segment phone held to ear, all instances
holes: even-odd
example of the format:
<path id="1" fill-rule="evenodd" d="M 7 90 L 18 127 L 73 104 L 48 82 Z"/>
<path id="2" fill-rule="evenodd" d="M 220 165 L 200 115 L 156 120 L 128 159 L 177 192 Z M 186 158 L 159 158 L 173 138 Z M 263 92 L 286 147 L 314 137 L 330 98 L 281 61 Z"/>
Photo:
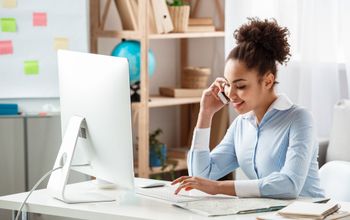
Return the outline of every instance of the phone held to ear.
<path id="1" fill-rule="evenodd" d="M 225 104 L 225 105 L 229 103 L 230 101 L 230 99 L 226 96 L 224 92 L 220 92 L 219 91 L 218 96 L 223 104 Z"/>

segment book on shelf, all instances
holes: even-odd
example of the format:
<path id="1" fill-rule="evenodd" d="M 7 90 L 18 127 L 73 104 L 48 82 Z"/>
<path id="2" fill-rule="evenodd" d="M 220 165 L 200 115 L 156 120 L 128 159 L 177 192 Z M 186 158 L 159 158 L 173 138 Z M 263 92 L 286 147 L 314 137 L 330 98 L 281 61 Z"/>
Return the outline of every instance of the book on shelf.
<path id="1" fill-rule="evenodd" d="M 213 25 L 189 25 L 186 32 L 215 32 L 215 26 Z"/>
<path id="2" fill-rule="evenodd" d="M 150 3 L 150 7 L 149 14 L 151 15 L 148 15 L 154 18 L 150 20 L 152 21 L 150 22 L 154 22 L 149 26 L 154 26 L 155 28 L 155 33 L 158 34 L 164 33 L 164 31 L 162 25 L 162 20 L 159 13 L 160 13 L 159 10 L 158 3 L 157 5 L 158 0 L 151 0 Z"/>
<path id="3" fill-rule="evenodd" d="M 167 6 L 165 1 L 155 0 L 151 0 L 150 2 L 149 19 L 148 17 L 149 25 L 149 32 L 159 34 L 163 33 L 167 33 L 173 30 L 173 25 Z M 138 21 L 139 17 L 138 12 L 138 0 L 115 0 L 115 4 L 117 8 L 120 18 L 122 24 L 123 30 L 138 30 Z"/>
<path id="4" fill-rule="evenodd" d="M 204 89 L 191 89 L 183 88 L 165 87 L 160 87 L 159 90 L 161 96 L 165 96 L 177 98 L 196 97 L 201 97 L 203 90 Z"/>
<path id="5" fill-rule="evenodd" d="M 137 5 L 135 6 L 136 1 L 132 0 L 133 1 L 118 0 L 116 0 L 114 1 L 118 11 L 120 18 L 123 30 L 137 30 L 138 28 L 137 23 L 138 25 L 137 18 L 137 13 L 135 12 L 135 8 L 136 6 L 136 12 L 137 10 Z"/>
<path id="6" fill-rule="evenodd" d="M 189 18 L 189 22 L 188 24 L 189 26 L 202 25 L 214 25 L 213 20 L 212 18 L 208 17 L 204 17 L 200 18 Z"/>
<path id="7" fill-rule="evenodd" d="M 150 7 L 148 19 L 149 21 L 149 33 L 152 34 L 156 34 L 161 33 L 161 30 L 159 26 L 157 30 L 157 28 L 154 14 L 152 4 L 152 2 L 150 2 Z"/>
<path id="8" fill-rule="evenodd" d="M 168 33 L 172 31 L 174 28 L 172 21 L 167 5 L 166 1 L 162 0 L 160 2 L 159 0 L 157 5 L 158 11 L 158 16 L 160 16 L 161 20 L 162 28 L 164 33 Z"/>

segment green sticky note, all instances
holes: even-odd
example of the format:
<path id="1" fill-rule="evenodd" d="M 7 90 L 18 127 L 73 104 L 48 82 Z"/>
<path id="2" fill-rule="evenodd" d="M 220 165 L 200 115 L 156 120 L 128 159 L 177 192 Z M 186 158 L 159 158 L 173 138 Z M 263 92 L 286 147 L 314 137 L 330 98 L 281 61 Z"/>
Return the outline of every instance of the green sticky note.
<path id="1" fill-rule="evenodd" d="M 16 32 L 16 22 L 15 18 L 1 18 L 1 24 L 2 32 Z"/>
<path id="2" fill-rule="evenodd" d="M 39 65 L 38 61 L 25 61 L 24 64 L 24 73 L 27 75 L 38 75 L 39 73 Z"/>

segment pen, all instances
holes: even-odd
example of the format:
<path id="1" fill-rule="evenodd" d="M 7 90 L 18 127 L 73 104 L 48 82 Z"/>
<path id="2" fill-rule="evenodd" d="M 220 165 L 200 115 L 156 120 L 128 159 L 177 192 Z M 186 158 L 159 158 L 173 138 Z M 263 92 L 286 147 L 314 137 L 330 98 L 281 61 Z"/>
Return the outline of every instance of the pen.
<path id="1" fill-rule="evenodd" d="M 248 214 L 255 213 L 268 212 L 277 211 L 287 206 L 271 206 L 273 207 L 264 208 L 256 209 L 246 210 L 240 211 L 236 214 Z"/>

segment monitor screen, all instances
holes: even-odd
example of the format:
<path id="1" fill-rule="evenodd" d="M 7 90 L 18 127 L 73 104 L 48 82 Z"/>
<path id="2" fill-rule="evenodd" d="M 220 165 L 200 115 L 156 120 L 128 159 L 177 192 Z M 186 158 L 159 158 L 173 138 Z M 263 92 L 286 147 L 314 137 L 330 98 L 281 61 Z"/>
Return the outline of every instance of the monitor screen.
<path id="1" fill-rule="evenodd" d="M 59 83 L 61 114 L 61 121 L 63 140 L 61 148 L 56 160 L 55 167 L 65 165 L 62 161 L 67 159 L 66 157 L 72 156 L 70 150 L 73 147 L 62 146 L 74 142 L 72 137 L 76 137 L 76 142 L 70 167 L 75 170 L 115 184 L 117 187 L 125 189 L 132 189 L 134 180 L 133 157 L 132 131 L 131 122 L 131 110 L 129 80 L 129 69 L 127 60 L 123 58 L 101 55 L 77 52 L 62 50 L 58 50 Z M 64 169 L 56 171 L 51 175 L 48 188 L 58 189 L 62 187 L 62 175 L 64 175 Z M 74 117 L 80 119 L 80 124 L 74 126 Z"/>

